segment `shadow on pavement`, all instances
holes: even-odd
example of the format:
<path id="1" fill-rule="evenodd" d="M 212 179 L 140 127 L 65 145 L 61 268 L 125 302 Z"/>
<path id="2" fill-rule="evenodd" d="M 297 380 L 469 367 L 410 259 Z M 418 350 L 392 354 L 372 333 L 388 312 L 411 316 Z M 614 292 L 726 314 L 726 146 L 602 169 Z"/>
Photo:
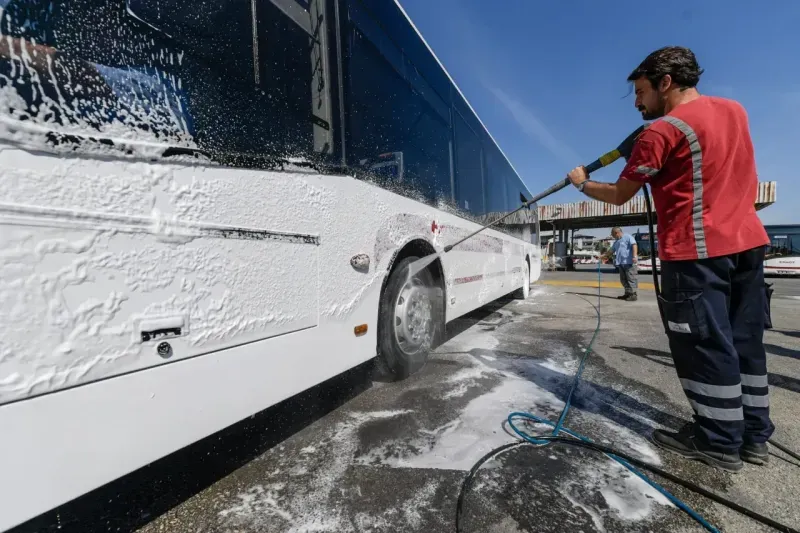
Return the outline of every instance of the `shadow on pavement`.
<path id="1" fill-rule="evenodd" d="M 611 349 L 618 349 L 661 365 L 674 368 L 671 356 L 668 352 L 637 347 L 612 346 Z M 800 393 L 800 379 L 770 372 L 768 376 L 769 385 L 785 389 L 793 392 Z"/>
<path id="2" fill-rule="evenodd" d="M 788 357 L 796 359 L 800 359 L 800 351 L 786 348 L 772 344 L 768 343 L 764 343 L 764 346 L 767 353 L 783 357 Z"/>
<path id="3" fill-rule="evenodd" d="M 623 351 L 632 355 L 643 358 L 660 365 L 673 368 L 672 357 L 670 353 L 664 351 L 638 347 L 618 346 L 612 346 L 609 348 Z"/>
<path id="4" fill-rule="evenodd" d="M 8 533 L 36 532 L 83 533 L 115 532 L 124 533 L 136 530 L 203 490 L 360 394 L 371 386 L 372 361 L 370 361 L 216 433 L 208 437 L 12 529 Z"/>
<path id="5" fill-rule="evenodd" d="M 769 385 L 782 388 L 793 392 L 800 393 L 800 379 L 773 373 L 769 373 L 768 378 Z"/>

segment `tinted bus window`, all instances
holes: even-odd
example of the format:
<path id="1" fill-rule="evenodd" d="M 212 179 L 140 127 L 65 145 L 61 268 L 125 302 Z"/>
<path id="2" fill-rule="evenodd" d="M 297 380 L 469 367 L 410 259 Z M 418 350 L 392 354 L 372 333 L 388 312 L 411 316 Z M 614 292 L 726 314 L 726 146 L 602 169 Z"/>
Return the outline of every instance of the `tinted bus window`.
<path id="1" fill-rule="evenodd" d="M 323 0 L 276 0 L 283 8 L 268 0 L 258 0 L 257 5 L 258 53 L 258 87 L 273 106 L 269 117 L 261 115 L 267 127 L 273 127 L 280 132 L 278 137 L 284 144 L 277 150 L 288 155 L 331 154 L 333 150 L 332 113 L 330 98 L 331 75 L 328 60 L 329 45 L 327 41 L 326 14 Z M 291 13 L 291 18 L 283 11 Z"/>
<path id="2" fill-rule="evenodd" d="M 310 35 L 267 0 L 254 3 L 235 0 L 196 1 L 189 6 L 180 0 L 11 0 L 5 8 L 0 29 L 7 37 L 0 48 L 0 89 L 9 105 L 5 112 L 18 120 L 32 120 L 55 130 L 117 138 L 137 139 L 204 149 L 228 164 L 255 165 L 275 157 L 313 152 L 314 117 L 312 112 L 315 71 L 312 65 L 315 49 Z M 262 21 L 258 31 L 259 54 L 254 54 L 253 20 Z"/>
<path id="3" fill-rule="evenodd" d="M 478 138 L 459 113 L 455 111 L 454 116 L 455 137 L 456 195 L 458 207 L 462 210 L 479 217 L 485 214 L 484 186 L 483 173 L 483 161 L 480 142 Z"/>
<path id="4" fill-rule="evenodd" d="M 767 249 L 767 253 L 773 255 L 780 255 L 784 256 L 795 255 L 800 255 L 800 232 L 783 231 L 774 233 L 770 231 L 770 243 Z"/>
<path id="5" fill-rule="evenodd" d="M 521 205 L 524 200 L 522 197 L 525 196 L 525 192 L 522 183 L 515 173 L 512 171 L 508 176 L 508 180 L 509 180 L 507 192 L 508 192 L 507 208 L 511 210 L 515 209 Z"/>
<path id="6" fill-rule="evenodd" d="M 413 69 L 413 65 L 389 39 L 362 6 L 355 2 L 350 4 L 351 27 L 348 93 L 349 98 L 348 129 L 348 164 L 370 172 L 375 167 L 382 169 L 383 154 L 398 154 L 397 159 L 403 157 L 402 176 L 398 167 L 387 184 L 411 188 L 425 201 L 434 205 L 451 200 L 451 190 L 449 145 L 452 133 L 442 111 L 446 106 Z"/>
<path id="7" fill-rule="evenodd" d="M 487 142 L 485 146 L 487 174 L 486 184 L 487 196 L 487 212 L 496 215 L 503 214 L 507 211 L 509 206 L 508 197 L 508 176 L 511 170 L 507 162 L 495 145 Z"/>

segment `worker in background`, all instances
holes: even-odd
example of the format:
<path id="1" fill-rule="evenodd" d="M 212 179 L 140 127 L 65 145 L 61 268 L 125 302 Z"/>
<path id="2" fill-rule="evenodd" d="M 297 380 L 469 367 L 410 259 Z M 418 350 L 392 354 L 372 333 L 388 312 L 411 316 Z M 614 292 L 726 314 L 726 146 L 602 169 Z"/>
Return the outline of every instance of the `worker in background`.
<path id="1" fill-rule="evenodd" d="M 637 140 L 617 183 L 590 182 L 584 167 L 575 168 L 567 175 L 573 184 L 589 197 L 619 206 L 626 203 L 646 184 L 650 183 L 658 219 L 657 228 L 663 292 L 661 301 L 666 331 L 677 374 L 694 413 L 694 420 L 676 432 L 655 430 L 652 438 L 657 446 L 732 472 L 742 469 L 742 460 L 763 465 L 768 459 L 767 441 L 775 429 L 769 417 L 768 376 L 763 338 L 766 298 L 763 262 L 768 236 L 756 213 L 757 175 L 747 113 L 737 101 L 700 94 L 696 87 L 703 72 L 691 50 L 681 47 L 664 47 L 650 54 L 628 77 L 635 89 L 635 105 L 645 120 L 654 120 Z"/>
<path id="2" fill-rule="evenodd" d="M 634 238 L 629 234 L 624 233 L 620 227 L 613 227 L 611 234 L 615 241 L 611 248 L 614 255 L 614 263 L 619 271 L 620 280 L 625 292 L 617 298 L 628 301 L 637 301 L 638 277 L 637 265 L 638 263 L 638 247 Z"/>

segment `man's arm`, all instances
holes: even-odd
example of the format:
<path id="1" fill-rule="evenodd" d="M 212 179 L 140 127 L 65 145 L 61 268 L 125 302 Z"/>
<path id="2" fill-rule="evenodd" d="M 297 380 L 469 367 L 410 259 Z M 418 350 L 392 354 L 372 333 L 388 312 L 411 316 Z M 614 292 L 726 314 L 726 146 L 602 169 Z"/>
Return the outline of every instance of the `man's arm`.
<path id="1" fill-rule="evenodd" d="M 575 187 L 583 185 L 583 192 L 591 198 L 614 205 L 622 205 L 631 199 L 663 166 L 671 149 L 668 140 L 661 134 L 651 128 L 645 130 L 636 141 L 630 157 L 627 161 L 626 165 L 616 183 L 606 183 L 590 181 L 585 167 L 580 166 L 572 170 L 567 176 Z"/>
<path id="2" fill-rule="evenodd" d="M 634 240 L 633 244 L 632 249 L 633 250 L 632 255 L 633 264 L 638 263 L 638 245 Z"/>
<path id="3" fill-rule="evenodd" d="M 615 205 L 622 205 L 629 201 L 642 187 L 644 183 L 629 180 L 623 178 L 619 178 L 616 183 L 606 183 L 589 180 L 584 167 L 579 167 L 570 172 L 569 176 L 573 184 L 586 182 L 583 189 L 584 194 L 596 200 Z"/>

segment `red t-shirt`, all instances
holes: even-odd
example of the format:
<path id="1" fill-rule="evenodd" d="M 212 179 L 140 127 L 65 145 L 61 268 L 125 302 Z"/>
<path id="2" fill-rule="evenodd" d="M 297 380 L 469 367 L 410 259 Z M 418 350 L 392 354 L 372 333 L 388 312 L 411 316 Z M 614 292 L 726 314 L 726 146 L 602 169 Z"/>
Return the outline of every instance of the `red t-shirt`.
<path id="1" fill-rule="evenodd" d="M 639 137 L 622 174 L 622 178 L 651 184 L 656 213 L 659 255 L 662 260 L 695 260 L 732 254 L 769 244 L 769 238 L 755 210 L 758 179 L 746 111 L 737 101 L 717 97 L 702 96 L 694 100 L 678 106 L 667 115 L 653 122 Z"/>

